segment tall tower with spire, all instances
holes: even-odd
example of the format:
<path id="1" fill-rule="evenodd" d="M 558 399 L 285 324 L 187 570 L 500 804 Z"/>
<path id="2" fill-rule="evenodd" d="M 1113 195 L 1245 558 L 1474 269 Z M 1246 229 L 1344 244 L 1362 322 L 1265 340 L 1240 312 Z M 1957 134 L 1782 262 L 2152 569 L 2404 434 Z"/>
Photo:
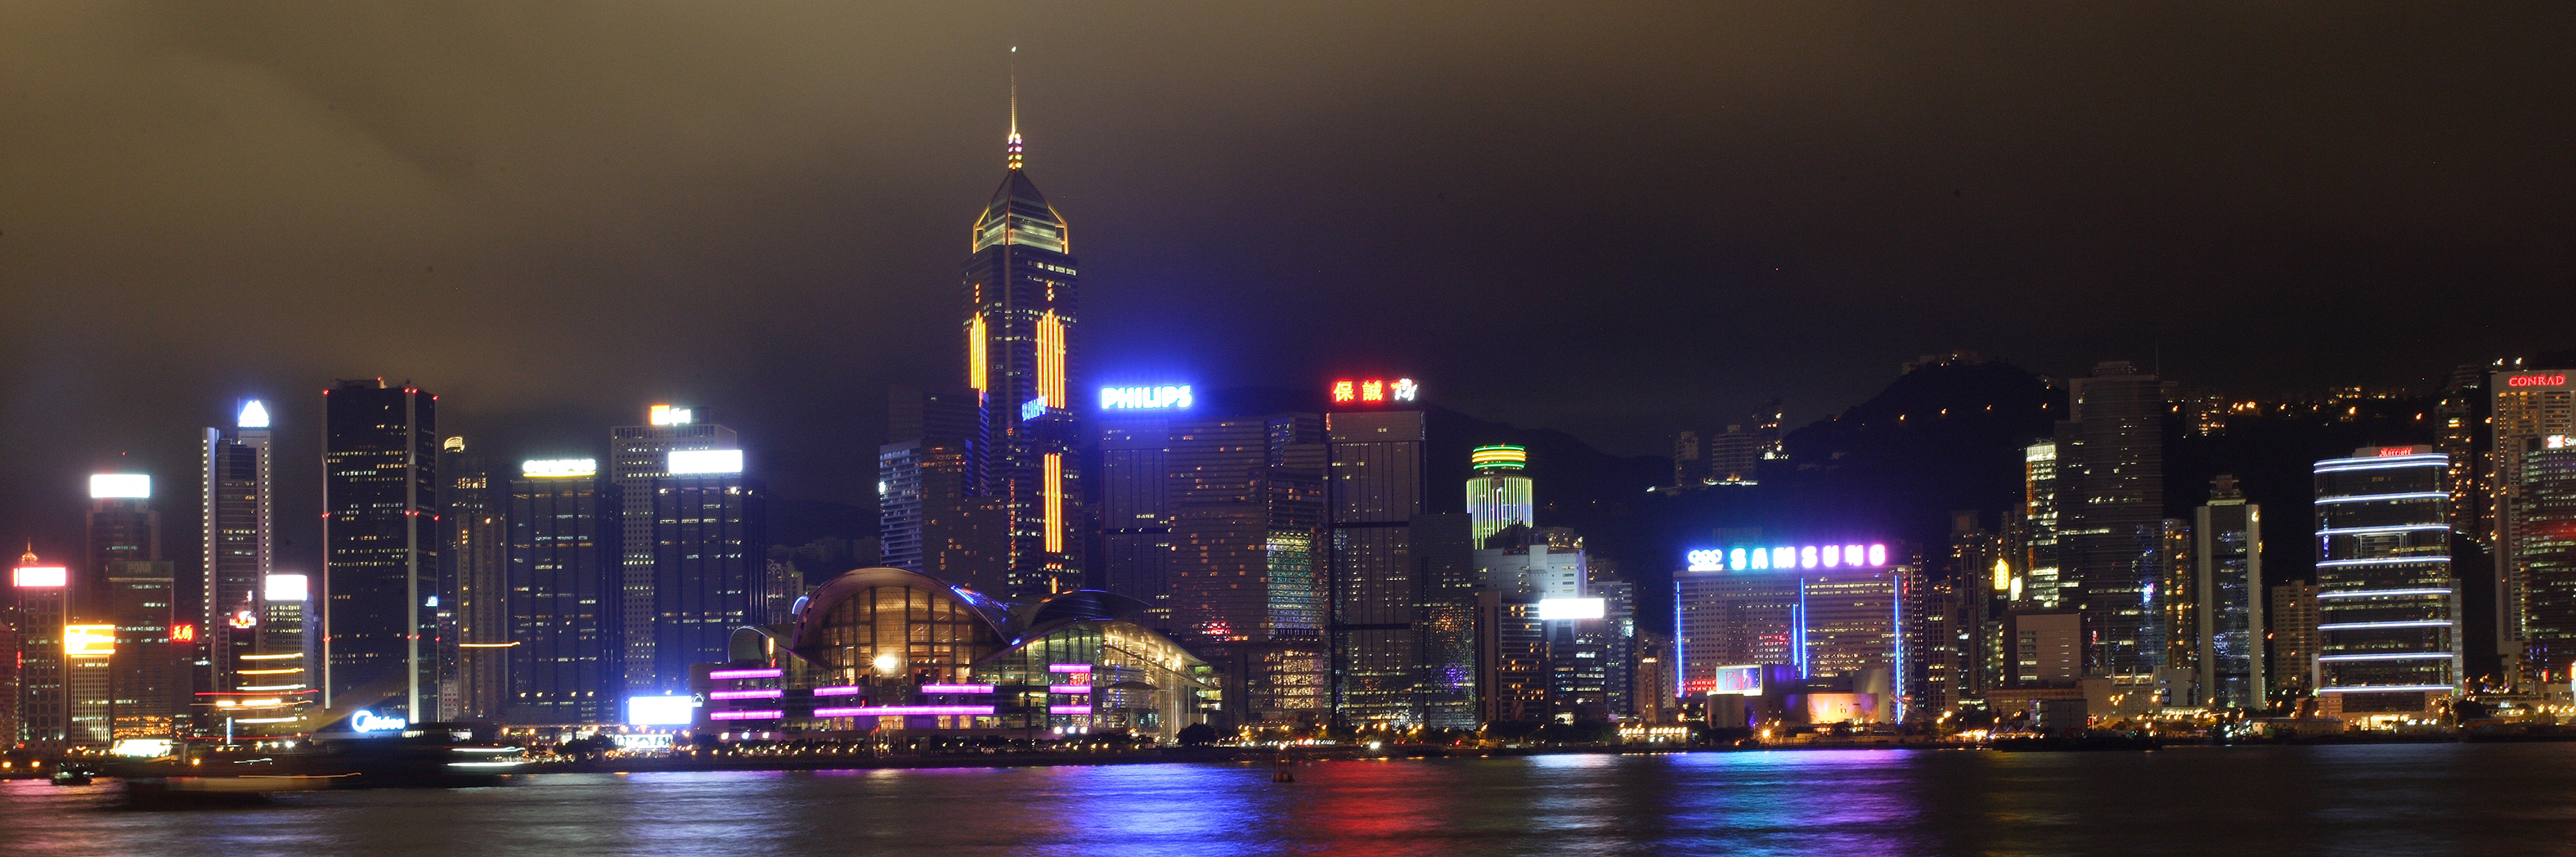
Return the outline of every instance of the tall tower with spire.
<path id="1" fill-rule="evenodd" d="M 967 384 L 978 393 L 987 443 L 979 450 L 982 491 L 1002 505 L 1007 537 L 1003 574 L 1010 597 L 1040 597 L 1082 586 L 1078 473 L 1075 399 L 1070 378 L 1077 303 L 1077 262 L 1070 252 L 1067 225 L 1028 178 L 1016 114 L 1016 81 L 1013 77 L 1005 175 L 971 230 L 971 252 L 963 266 Z"/>

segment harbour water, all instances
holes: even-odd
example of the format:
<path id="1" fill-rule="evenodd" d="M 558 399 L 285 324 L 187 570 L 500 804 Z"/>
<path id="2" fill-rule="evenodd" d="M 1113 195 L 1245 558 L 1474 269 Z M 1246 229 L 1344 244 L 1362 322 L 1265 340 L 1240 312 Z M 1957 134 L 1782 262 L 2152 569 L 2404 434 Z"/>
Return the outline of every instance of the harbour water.
<path id="1" fill-rule="evenodd" d="M 1296 784 L 1273 784 L 1268 765 L 1146 765 L 850 771 L 530 775 L 498 789 L 352 791 L 285 795 L 266 807 L 176 812 L 119 811 L 114 784 L 64 788 L 27 780 L 0 783 L 0 853 L 12 855 L 292 855 L 530 855 L 1176 855 L 2189 854 L 2529 854 L 2566 852 L 2576 840 L 2576 744 L 2427 744 L 2423 745 L 2198 747 L 2143 752 L 1801 751 L 1330 762 L 1299 768 Z"/>

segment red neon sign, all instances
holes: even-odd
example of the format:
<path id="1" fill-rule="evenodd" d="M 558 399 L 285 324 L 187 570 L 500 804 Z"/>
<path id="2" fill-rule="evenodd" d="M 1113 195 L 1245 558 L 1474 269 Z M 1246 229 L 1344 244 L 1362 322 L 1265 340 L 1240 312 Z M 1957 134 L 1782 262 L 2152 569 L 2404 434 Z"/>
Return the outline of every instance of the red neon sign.
<path id="1" fill-rule="evenodd" d="M 172 625 L 170 639 L 174 642 L 193 642 L 196 638 L 196 629 L 194 624 L 183 624 Z"/>
<path id="2" fill-rule="evenodd" d="M 2555 374 L 2551 375 L 2521 375 L 2511 376 L 2506 380 L 2509 387 L 2560 386 L 2565 385 L 2567 379 L 2565 374 Z"/>
<path id="3" fill-rule="evenodd" d="M 1416 400 L 1421 385 L 1408 378 L 1399 378 L 1391 381 L 1383 379 L 1345 379 L 1335 381 L 1330 390 L 1331 401 L 1337 403 L 1359 402 L 1364 403 L 1408 402 Z"/>
<path id="4" fill-rule="evenodd" d="M 2385 447 L 2378 449 L 2377 457 L 2385 457 L 2404 456 L 2413 454 L 2414 448 L 2410 446 L 2402 447 Z"/>

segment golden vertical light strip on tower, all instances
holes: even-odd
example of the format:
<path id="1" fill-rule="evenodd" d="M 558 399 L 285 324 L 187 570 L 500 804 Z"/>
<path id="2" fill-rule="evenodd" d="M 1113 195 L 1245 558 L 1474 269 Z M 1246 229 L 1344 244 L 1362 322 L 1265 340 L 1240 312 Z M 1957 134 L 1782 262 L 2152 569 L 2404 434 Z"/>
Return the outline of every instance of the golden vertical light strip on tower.
<path id="1" fill-rule="evenodd" d="M 1063 469 L 1061 453 L 1049 452 L 1044 455 L 1042 484 L 1043 522 L 1044 529 L 1043 540 L 1044 550 L 1049 553 L 1062 553 L 1064 548 L 1063 529 Z"/>
<path id="2" fill-rule="evenodd" d="M 1041 315 L 1037 330 L 1037 365 L 1036 392 L 1050 408 L 1067 408 L 1065 369 L 1065 350 L 1064 331 L 1061 318 L 1050 310 Z"/>
<path id="3" fill-rule="evenodd" d="M 986 338 L 986 325 L 981 311 L 970 318 L 968 350 L 970 386 L 980 393 L 988 389 Z"/>

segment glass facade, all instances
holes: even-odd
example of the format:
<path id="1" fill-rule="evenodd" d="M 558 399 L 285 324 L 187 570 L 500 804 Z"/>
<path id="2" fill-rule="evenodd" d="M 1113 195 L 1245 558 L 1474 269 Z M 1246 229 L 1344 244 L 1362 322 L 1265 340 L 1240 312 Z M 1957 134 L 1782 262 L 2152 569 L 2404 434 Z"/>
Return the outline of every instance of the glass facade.
<path id="1" fill-rule="evenodd" d="M 1146 605 L 1133 599 L 1090 590 L 1065 593 L 1033 605 L 1006 605 L 926 576 L 900 569 L 876 568 L 847 572 L 806 596 L 791 627 L 743 627 L 734 634 L 730 663 L 699 665 L 693 689 L 707 700 L 699 728 L 828 737 L 887 732 L 1050 739 L 1071 735 L 1114 733 L 1167 742 L 1186 725 L 1203 722 L 1219 700 L 1210 668 L 1180 646 L 1132 620 L 1146 615 Z"/>
<path id="2" fill-rule="evenodd" d="M 2421 714 L 2459 687 L 2462 670 L 2458 593 L 2451 566 L 2447 457 L 2424 446 L 2361 450 L 2352 458 L 2322 460 L 2315 465 L 2317 538 L 2318 674 L 2328 713 L 2351 716 Z"/>

